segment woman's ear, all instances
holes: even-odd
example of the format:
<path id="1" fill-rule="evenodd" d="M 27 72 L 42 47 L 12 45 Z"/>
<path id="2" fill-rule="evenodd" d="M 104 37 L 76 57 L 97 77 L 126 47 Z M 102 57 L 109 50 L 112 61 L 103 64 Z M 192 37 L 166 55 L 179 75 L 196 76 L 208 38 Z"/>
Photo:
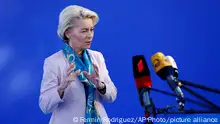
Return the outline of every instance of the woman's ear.
<path id="1" fill-rule="evenodd" d="M 64 35 L 64 38 L 65 36 L 68 40 L 70 36 L 69 37 L 70 33 L 70 30 L 69 29 L 65 30 Z"/>

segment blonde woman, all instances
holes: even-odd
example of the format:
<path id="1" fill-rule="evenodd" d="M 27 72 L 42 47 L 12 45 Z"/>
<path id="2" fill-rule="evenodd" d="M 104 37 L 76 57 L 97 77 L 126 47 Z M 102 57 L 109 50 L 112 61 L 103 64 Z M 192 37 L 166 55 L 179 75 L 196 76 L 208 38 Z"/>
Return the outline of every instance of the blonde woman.
<path id="1" fill-rule="evenodd" d="M 43 78 L 41 84 L 39 103 L 40 108 L 45 114 L 52 113 L 50 124 L 74 124 L 72 123 L 85 124 L 83 123 L 104 124 L 109 123 L 107 114 L 102 104 L 102 100 L 106 102 L 113 102 L 116 98 L 117 94 L 117 90 L 108 73 L 108 72 L 103 55 L 100 52 L 89 49 L 94 35 L 94 26 L 98 23 L 99 19 L 97 13 L 81 6 L 74 5 L 70 5 L 63 9 L 59 16 L 58 35 L 65 43 L 64 48 L 45 59 L 44 63 L 44 67 Z"/>

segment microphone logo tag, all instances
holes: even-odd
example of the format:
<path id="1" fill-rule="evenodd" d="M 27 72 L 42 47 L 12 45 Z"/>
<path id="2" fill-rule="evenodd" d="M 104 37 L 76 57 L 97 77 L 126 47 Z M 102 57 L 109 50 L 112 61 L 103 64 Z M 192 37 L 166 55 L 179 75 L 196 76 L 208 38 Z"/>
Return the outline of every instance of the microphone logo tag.
<path id="1" fill-rule="evenodd" d="M 153 63 L 153 66 L 156 68 L 160 66 L 160 61 L 157 59 L 155 59 Z"/>
<path id="2" fill-rule="evenodd" d="M 138 67 L 138 71 L 139 73 L 143 71 L 144 67 L 143 65 L 143 61 L 141 60 L 140 60 L 137 65 Z"/>

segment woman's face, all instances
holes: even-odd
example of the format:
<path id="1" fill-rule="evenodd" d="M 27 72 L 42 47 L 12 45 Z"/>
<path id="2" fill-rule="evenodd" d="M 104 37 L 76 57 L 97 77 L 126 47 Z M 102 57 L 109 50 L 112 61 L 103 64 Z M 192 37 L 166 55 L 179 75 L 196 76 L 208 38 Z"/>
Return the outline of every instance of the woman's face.
<path id="1" fill-rule="evenodd" d="M 64 34 L 68 37 L 69 41 L 69 45 L 70 45 L 74 48 L 81 49 L 85 49 L 90 48 L 91 43 L 94 35 L 94 27 L 93 20 L 89 18 L 85 18 L 87 19 L 82 19 L 74 20 L 74 23 L 73 28 L 69 28 L 65 33 L 67 34 Z"/>

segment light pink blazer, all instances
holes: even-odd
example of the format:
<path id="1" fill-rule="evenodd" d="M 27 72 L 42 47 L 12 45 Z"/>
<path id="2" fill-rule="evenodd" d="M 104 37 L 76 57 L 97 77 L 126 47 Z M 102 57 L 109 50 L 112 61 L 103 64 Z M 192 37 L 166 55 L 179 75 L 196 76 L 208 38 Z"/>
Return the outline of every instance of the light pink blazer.
<path id="1" fill-rule="evenodd" d="M 64 93 L 63 99 L 61 99 L 58 93 L 57 88 L 60 83 L 64 80 L 64 76 L 68 67 L 69 67 L 69 63 L 63 54 L 62 49 L 54 54 L 45 59 L 44 63 L 44 67 L 43 78 L 41 84 L 40 94 L 39 101 L 39 105 L 41 109 L 45 114 L 52 113 L 52 115 L 49 124 L 83 124 L 83 119 L 85 115 L 85 109 L 86 103 L 84 87 L 82 83 L 80 82 L 78 78 L 70 84 L 67 88 Z M 117 94 L 117 90 L 108 73 L 103 55 L 100 52 L 92 50 L 88 50 L 91 57 L 93 63 L 98 66 L 99 70 L 100 79 L 105 83 L 106 87 L 106 93 L 103 95 L 96 91 L 96 95 L 95 106 L 98 112 L 103 120 L 103 124 L 108 124 L 111 122 L 106 121 L 108 117 L 104 107 L 101 102 L 103 101 L 108 102 L 113 102 L 116 98 Z"/>

